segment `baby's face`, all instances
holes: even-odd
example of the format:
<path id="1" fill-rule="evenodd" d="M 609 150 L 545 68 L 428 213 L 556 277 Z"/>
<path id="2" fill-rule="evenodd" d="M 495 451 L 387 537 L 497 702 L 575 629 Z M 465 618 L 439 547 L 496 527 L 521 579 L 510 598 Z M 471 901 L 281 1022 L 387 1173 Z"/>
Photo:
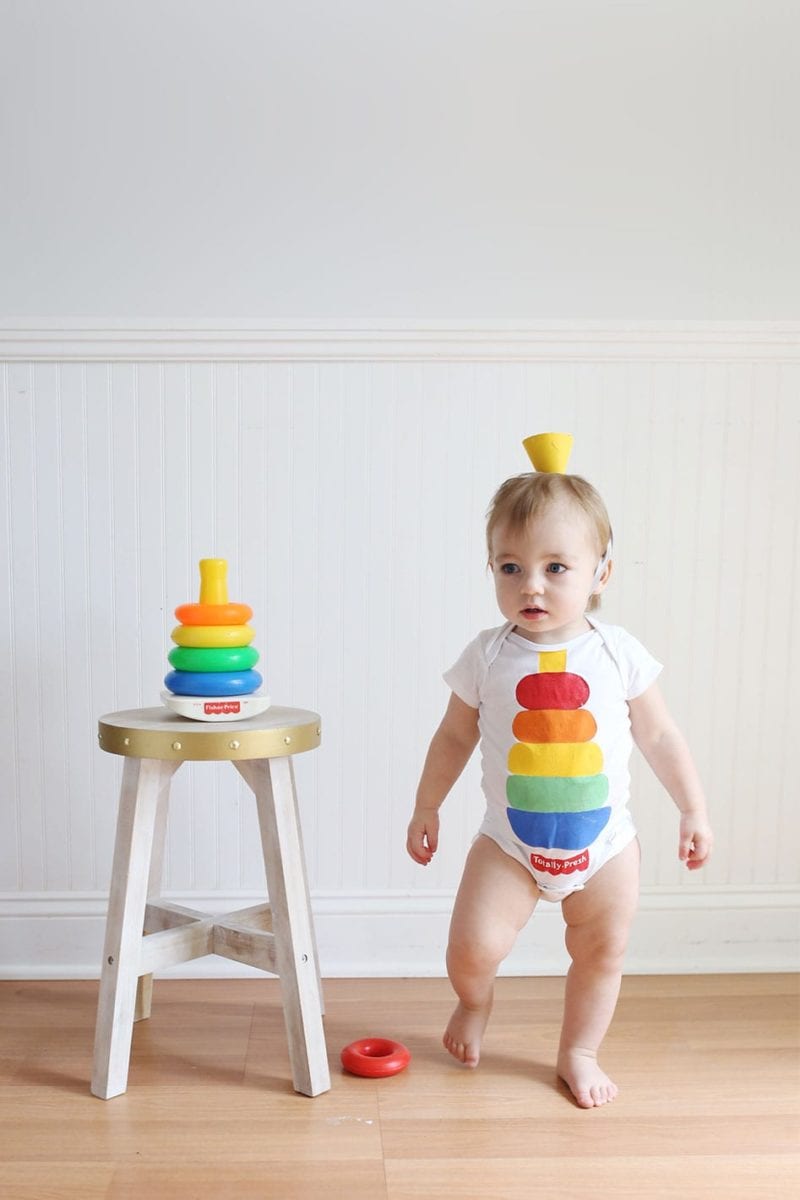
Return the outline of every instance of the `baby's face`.
<path id="1" fill-rule="evenodd" d="M 593 586 L 594 573 L 603 554 L 598 548 L 595 530 L 585 513 L 578 507 L 554 504 L 532 518 L 525 527 L 516 528 L 500 525 L 493 536 L 491 563 L 499 608 L 504 617 L 515 624 L 517 633 L 534 641 L 558 644 L 590 628 L 584 616 L 591 593 L 604 590 L 609 571 L 605 572 L 599 584 Z"/>

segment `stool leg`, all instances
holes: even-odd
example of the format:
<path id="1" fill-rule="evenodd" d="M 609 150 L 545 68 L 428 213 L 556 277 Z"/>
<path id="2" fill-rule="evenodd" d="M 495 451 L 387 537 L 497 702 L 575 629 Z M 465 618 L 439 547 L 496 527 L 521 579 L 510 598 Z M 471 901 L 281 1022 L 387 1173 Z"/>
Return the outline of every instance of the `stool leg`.
<path id="1" fill-rule="evenodd" d="M 91 1092 L 98 1097 L 107 1099 L 126 1091 L 144 916 L 153 838 L 159 800 L 178 764 L 146 759 L 126 758 L 122 779 L 98 1004 Z"/>
<path id="2" fill-rule="evenodd" d="M 302 826 L 300 821 L 293 767 L 293 761 L 290 756 L 286 761 L 288 762 L 294 819 L 294 827 L 297 833 L 305 894 L 305 902 L 308 913 L 312 913 L 310 893 L 308 882 L 305 853 L 303 839 Z M 325 1003 L 316 936 L 313 920 L 310 915 L 311 931 L 320 1013 L 325 1016 Z M 256 790 L 255 783 L 248 778 L 246 769 L 256 764 L 250 761 L 245 761 L 240 763 L 235 763 L 253 791 Z"/>
<path id="3" fill-rule="evenodd" d="M 307 861 L 304 846 L 302 826 L 299 813 L 293 766 L 293 761 L 290 757 L 289 761 L 295 819 L 300 851 L 300 856 L 303 867 L 303 877 L 307 910 L 311 916 L 311 933 L 320 1010 L 323 1018 L 325 1014 L 325 1000 L 321 974 L 318 948 L 315 927 L 313 921 L 310 892 L 308 881 Z"/>
<path id="4" fill-rule="evenodd" d="M 325 1004 L 316 934 L 313 920 L 310 894 L 302 829 L 299 813 L 292 758 L 286 759 L 288 763 L 294 816 L 294 827 L 297 832 L 305 893 L 306 910 L 309 914 L 320 1011 L 323 1017 L 325 1013 Z M 244 762 L 243 766 L 250 765 Z"/>
<path id="5" fill-rule="evenodd" d="M 160 897 L 163 872 L 163 862 L 169 806 L 169 792 L 173 771 L 166 778 L 158 796 L 147 890 L 147 902 L 156 900 Z M 137 983 L 134 1017 L 134 1022 L 149 1018 L 151 1014 L 153 985 L 153 974 L 139 976 Z"/>
<path id="6" fill-rule="evenodd" d="M 309 1096 L 315 1096 L 331 1088 L 324 1033 L 315 943 L 291 761 L 288 757 L 235 763 L 256 796 L 275 941 L 277 963 L 280 976 L 292 1074 L 295 1090 Z"/>

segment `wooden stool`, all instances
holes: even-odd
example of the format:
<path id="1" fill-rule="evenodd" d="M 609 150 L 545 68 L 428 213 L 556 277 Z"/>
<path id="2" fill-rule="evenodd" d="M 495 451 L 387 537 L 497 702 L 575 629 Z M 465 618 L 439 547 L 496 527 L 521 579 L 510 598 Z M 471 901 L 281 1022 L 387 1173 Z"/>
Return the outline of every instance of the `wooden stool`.
<path id="1" fill-rule="evenodd" d="M 280 976 L 294 1090 L 313 1097 L 331 1088 L 322 1019 L 322 996 L 291 756 L 320 745 L 320 717 L 311 711 L 274 707 L 255 717 L 236 722 L 204 723 L 181 718 L 162 707 L 110 713 L 99 719 L 99 741 L 103 750 L 126 757 L 121 789 L 98 1004 L 91 1092 L 104 1100 L 126 1092 L 133 1022 L 150 1016 L 152 972 L 211 952 Z M 270 902 L 216 917 L 160 899 L 163 853 L 171 778 L 184 760 L 231 761 L 255 794 Z"/>

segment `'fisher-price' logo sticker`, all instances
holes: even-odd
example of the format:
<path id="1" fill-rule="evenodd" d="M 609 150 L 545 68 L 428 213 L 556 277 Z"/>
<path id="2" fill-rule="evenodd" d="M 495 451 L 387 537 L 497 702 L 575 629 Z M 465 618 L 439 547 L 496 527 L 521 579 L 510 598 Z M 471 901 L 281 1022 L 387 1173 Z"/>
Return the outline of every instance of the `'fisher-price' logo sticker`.
<path id="1" fill-rule="evenodd" d="M 563 874 L 570 874 L 588 869 L 589 863 L 589 854 L 586 850 L 573 858 L 561 859 L 551 859 L 535 853 L 530 854 L 531 863 L 534 868 L 556 876 Z"/>
<path id="2" fill-rule="evenodd" d="M 205 714 L 210 715 L 238 714 L 241 710 L 241 703 L 237 700 L 228 700 L 224 701 L 213 701 L 205 702 L 203 708 Z"/>

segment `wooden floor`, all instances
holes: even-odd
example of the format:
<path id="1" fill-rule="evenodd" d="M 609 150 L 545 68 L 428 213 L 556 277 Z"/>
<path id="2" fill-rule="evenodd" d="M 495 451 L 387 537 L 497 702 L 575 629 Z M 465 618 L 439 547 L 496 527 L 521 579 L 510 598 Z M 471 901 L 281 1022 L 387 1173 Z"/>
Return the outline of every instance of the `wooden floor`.
<path id="1" fill-rule="evenodd" d="M 563 980 L 534 978 L 499 980 L 497 1001 L 481 1067 L 472 1073 L 452 1062 L 438 1044 L 452 1002 L 446 980 L 326 981 L 326 1028 L 333 1076 L 331 1092 L 312 1100 L 292 1093 L 277 980 L 157 981 L 151 1020 L 136 1025 L 128 1093 L 108 1102 L 88 1094 L 97 984 L 84 982 L 0 982 L 0 1194 L 4 1200 L 173 1200 L 497 1200 L 673 1197 L 769 1200 L 800 1194 L 798 1143 L 798 987 L 791 975 L 626 978 L 615 1023 L 606 1044 L 605 1064 L 623 1090 L 616 1103 L 594 1111 L 579 1110 L 553 1076 Z M 344 1075 L 337 1061 L 342 1045 L 373 1033 L 406 1042 L 413 1062 L 401 1076 L 375 1081 Z"/>

